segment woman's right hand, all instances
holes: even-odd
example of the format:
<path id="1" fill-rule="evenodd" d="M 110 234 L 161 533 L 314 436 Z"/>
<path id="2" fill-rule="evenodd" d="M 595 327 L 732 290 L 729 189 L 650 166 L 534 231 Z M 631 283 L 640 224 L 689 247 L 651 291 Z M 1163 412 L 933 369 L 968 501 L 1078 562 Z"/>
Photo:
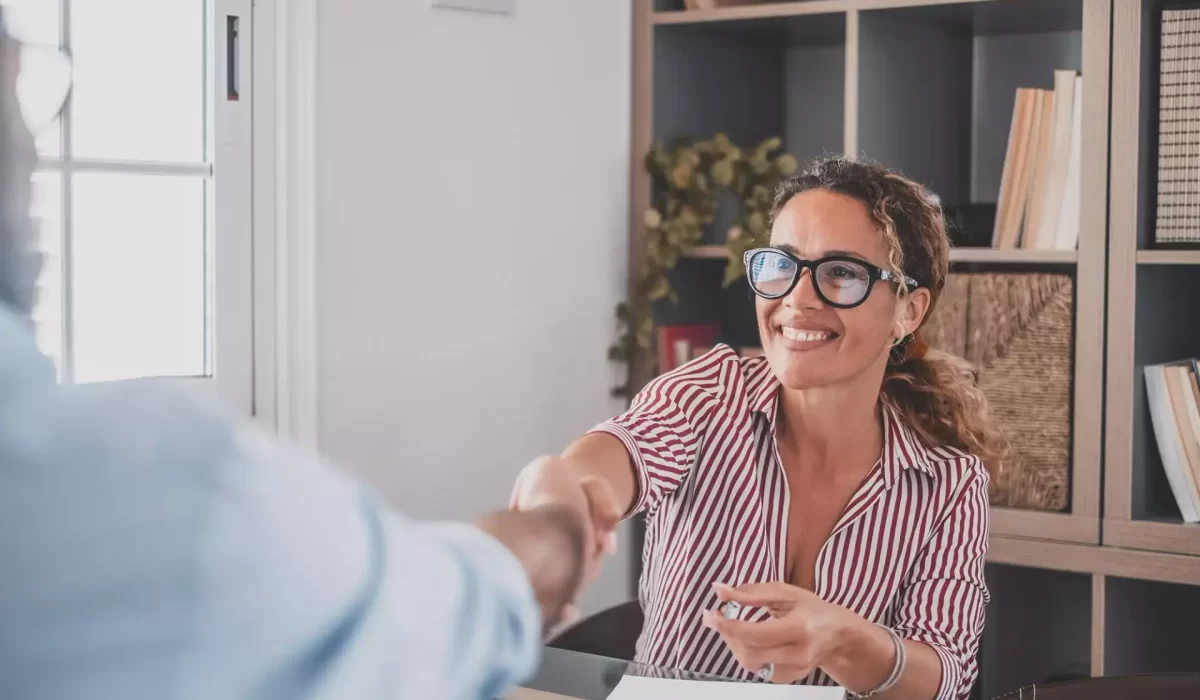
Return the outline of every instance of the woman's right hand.
<path id="1" fill-rule="evenodd" d="M 546 506 L 567 506 L 581 514 L 586 524 L 587 555 L 581 589 L 591 584 L 599 573 L 601 560 L 604 555 L 616 553 L 616 528 L 623 516 L 617 497 L 608 481 L 596 476 L 582 475 L 563 457 L 544 456 L 533 461 L 521 471 L 514 486 L 509 506 L 513 511 L 527 511 Z"/>

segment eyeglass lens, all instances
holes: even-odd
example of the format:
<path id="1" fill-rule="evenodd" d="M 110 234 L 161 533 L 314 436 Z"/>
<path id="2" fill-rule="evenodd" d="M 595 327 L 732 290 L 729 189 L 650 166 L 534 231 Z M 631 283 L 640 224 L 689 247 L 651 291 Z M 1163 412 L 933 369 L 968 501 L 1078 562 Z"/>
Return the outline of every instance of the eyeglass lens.
<path id="1" fill-rule="evenodd" d="M 831 304 L 840 305 L 852 305 L 861 302 L 870 290 L 870 272 L 864 265 L 848 261 L 833 260 L 823 262 L 817 266 L 813 280 L 818 294 Z M 779 297 L 787 292 L 802 268 L 792 259 L 783 253 L 774 251 L 762 251 L 753 256 L 748 267 L 750 284 L 756 293 L 768 297 Z"/>

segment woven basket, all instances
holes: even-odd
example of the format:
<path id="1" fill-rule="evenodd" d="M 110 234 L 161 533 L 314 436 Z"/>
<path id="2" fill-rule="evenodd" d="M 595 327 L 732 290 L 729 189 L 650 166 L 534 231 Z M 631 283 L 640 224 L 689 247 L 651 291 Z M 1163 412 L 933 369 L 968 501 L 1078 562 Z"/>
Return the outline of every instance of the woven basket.
<path id="1" fill-rule="evenodd" d="M 990 496 L 992 505 L 1062 512 L 1068 508 L 1073 336 L 1073 281 L 1068 275 L 1032 274 L 963 273 L 951 275 L 933 313 L 922 328 L 922 337 L 932 346 L 965 358 L 978 369 L 979 382 L 988 399 L 990 413 L 1009 438 L 1015 454 L 1011 464 L 992 479 Z"/>

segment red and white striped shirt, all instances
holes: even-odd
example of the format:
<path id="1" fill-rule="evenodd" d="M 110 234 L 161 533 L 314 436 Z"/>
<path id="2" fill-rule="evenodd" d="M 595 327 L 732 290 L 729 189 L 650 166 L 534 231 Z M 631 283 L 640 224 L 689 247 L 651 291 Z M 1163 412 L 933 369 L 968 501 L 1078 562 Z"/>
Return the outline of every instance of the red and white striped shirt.
<path id="1" fill-rule="evenodd" d="M 750 681 L 752 674 L 741 668 L 718 634 L 702 625 L 702 612 L 718 605 L 711 584 L 784 581 L 789 501 L 787 482 L 775 448 L 774 425 L 779 384 L 765 358 L 742 358 L 725 345 L 651 382 L 635 399 L 628 411 L 594 429 L 620 438 L 634 459 L 638 493 L 633 512 L 648 511 L 639 596 L 645 619 L 635 661 Z M 888 625 L 904 638 L 926 643 L 936 651 L 943 665 L 939 699 L 966 698 L 977 676 L 976 654 L 989 595 L 984 580 L 984 561 L 989 529 L 988 475 L 978 458 L 955 449 L 923 445 L 894 412 L 884 408 L 882 456 L 845 509 L 816 559 L 815 594 L 871 621 Z M 766 619 L 765 609 L 742 609 L 742 620 Z M 817 670 L 806 683 L 833 684 L 826 674 Z"/>

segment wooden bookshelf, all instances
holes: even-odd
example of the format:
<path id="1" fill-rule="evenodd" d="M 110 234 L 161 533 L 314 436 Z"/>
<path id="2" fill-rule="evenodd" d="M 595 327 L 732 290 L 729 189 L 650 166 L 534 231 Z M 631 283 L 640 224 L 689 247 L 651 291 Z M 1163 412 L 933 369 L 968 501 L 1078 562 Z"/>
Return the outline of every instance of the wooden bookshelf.
<path id="1" fill-rule="evenodd" d="M 1049 532 L 1067 542 L 1100 543 L 1105 277 L 1107 218 L 1108 106 L 1111 0 L 982 0 L 967 2 L 900 0 L 817 0 L 767 3 L 702 11 L 683 10 L 682 0 L 640 0 L 635 21 L 634 159 L 633 164 L 634 212 L 641 212 L 648 201 L 648 183 L 640 158 L 653 141 L 723 131 L 742 144 L 781 135 L 785 149 L 804 163 L 824 153 L 858 153 L 877 159 L 932 187 L 947 207 L 996 202 L 1016 87 L 1028 84 L 1049 88 L 1055 68 L 1075 68 L 1083 75 L 1084 110 L 1080 237 L 1076 250 L 1003 249 L 956 247 L 951 261 L 973 269 L 1000 267 L 1036 271 L 1046 267 L 1072 274 L 1075 287 L 1069 512 L 1053 513 L 997 509 L 993 525 L 997 534 L 1019 536 Z M 719 225 L 688 257 L 692 261 L 727 259 Z M 720 305 L 707 296 L 689 309 L 686 297 L 679 315 L 690 318 Z M 640 218 L 634 218 L 633 250 L 640 250 Z"/>
<path id="2" fill-rule="evenodd" d="M 1080 235 L 1076 251 L 955 247 L 950 257 L 957 270 L 1057 271 L 1072 275 L 1075 290 L 1071 403 L 1070 506 L 1065 513 L 994 507 L 987 575 L 995 590 L 988 625 L 996 631 L 981 651 L 983 698 L 1014 690 L 1013 679 L 1035 683 L 1045 674 L 1078 667 L 1091 674 L 1200 670 L 1200 658 L 1183 658 L 1171 650 L 1183 625 L 1168 624 L 1164 641 L 1134 618 L 1139 611 L 1200 623 L 1200 525 L 1185 524 L 1163 491 L 1165 482 L 1155 449 L 1139 373 L 1146 363 L 1200 354 L 1200 315 L 1179 312 L 1200 297 L 1200 250 L 1158 250 L 1150 242 L 1147 200 L 1155 188 L 1153 162 L 1156 71 L 1151 52 L 1161 0 L 789 0 L 700 11 L 685 11 L 681 0 L 634 0 L 631 251 L 642 250 L 642 214 L 649 202 L 649 180 L 640 164 L 653 141 L 723 132 L 741 144 L 776 135 L 802 163 L 827 152 L 872 157 L 930 186 L 946 206 L 995 205 L 1016 86 L 1049 88 L 1054 67 L 1079 70 L 1083 83 Z M 681 288 L 718 287 L 727 250 L 719 224 L 680 264 Z M 722 305 L 719 296 L 706 293 L 679 303 L 695 313 Z M 744 284 L 729 294 L 748 296 Z"/>
<path id="3" fill-rule="evenodd" d="M 1158 0 L 1131 0 L 1114 4 L 1113 40 L 1111 194 L 1110 205 L 1107 394 L 1106 409 L 1104 539 L 1106 545 L 1200 557 L 1200 524 L 1185 524 L 1173 499 L 1160 458 L 1147 403 L 1143 370 L 1146 365 L 1200 356 L 1200 317 L 1191 311 L 1200 290 L 1200 251 L 1154 248 L 1154 193 L 1157 189 L 1157 72 L 1158 12 L 1169 4 Z"/>

